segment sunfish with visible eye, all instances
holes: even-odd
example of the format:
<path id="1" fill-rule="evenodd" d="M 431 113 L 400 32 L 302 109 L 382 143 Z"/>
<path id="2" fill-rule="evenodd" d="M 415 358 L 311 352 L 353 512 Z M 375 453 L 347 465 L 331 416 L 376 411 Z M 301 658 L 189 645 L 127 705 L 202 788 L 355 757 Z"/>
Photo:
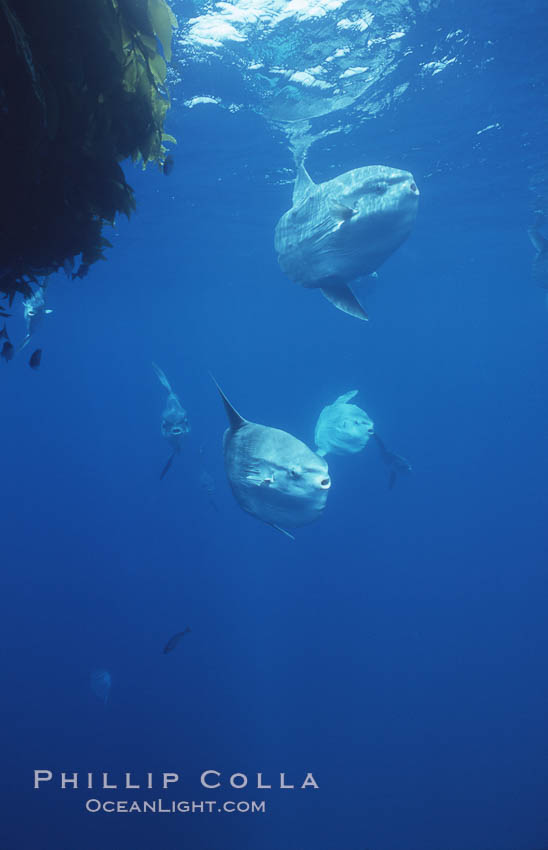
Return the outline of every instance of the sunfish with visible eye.
<path id="1" fill-rule="evenodd" d="M 323 457 L 330 452 L 336 454 L 351 454 L 361 451 L 365 446 L 374 432 L 374 424 L 365 411 L 349 401 L 357 395 L 358 391 L 352 390 L 338 397 L 334 403 L 323 408 L 318 419 L 315 430 L 315 441 L 319 455 Z"/>
<path id="2" fill-rule="evenodd" d="M 306 288 L 318 288 L 339 310 L 366 321 L 368 315 L 349 286 L 359 278 L 374 273 L 409 235 L 417 214 L 419 191 L 411 173 L 386 166 L 370 166 L 354 169 L 321 184 L 314 184 L 302 163 L 298 169 L 293 192 L 292 207 L 280 218 L 275 231 L 275 247 L 281 269 L 290 279 Z"/>
<path id="3" fill-rule="evenodd" d="M 250 422 L 239 415 L 217 384 L 229 421 L 229 428 L 225 431 L 223 444 L 226 474 L 235 498 L 242 509 L 290 537 L 284 526 L 299 527 L 312 522 L 318 518 L 324 509 L 331 484 L 327 463 L 299 440 L 283 430 Z"/>
<path id="4" fill-rule="evenodd" d="M 172 389 L 170 384 L 163 370 L 153 362 L 152 366 L 163 387 L 167 390 L 168 396 L 165 408 L 162 415 L 161 431 L 163 436 L 166 438 L 173 448 L 173 452 L 162 470 L 160 477 L 162 479 L 169 469 L 175 456 L 180 450 L 180 441 L 182 437 L 190 431 L 190 426 L 187 413 L 180 403 L 179 399 Z"/>

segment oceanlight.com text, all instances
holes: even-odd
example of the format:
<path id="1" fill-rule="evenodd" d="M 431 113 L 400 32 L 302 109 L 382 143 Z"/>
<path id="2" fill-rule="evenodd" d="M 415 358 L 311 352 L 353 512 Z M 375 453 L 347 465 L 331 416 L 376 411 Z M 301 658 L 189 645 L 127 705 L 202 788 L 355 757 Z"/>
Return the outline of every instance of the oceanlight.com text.
<path id="1" fill-rule="evenodd" d="M 93 813 L 103 812 L 108 813 L 139 813 L 148 814 L 163 813 L 199 814 L 228 813 L 253 814 L 266 812 L 266 801 L 205 801 L 166 801 L 162 799 L 138 801 L 129 801 L 125 800 L 115 801 L 110 800 L 104 801 L 96 799 L 88 799 L 85 804 L 86 811 Z"/>

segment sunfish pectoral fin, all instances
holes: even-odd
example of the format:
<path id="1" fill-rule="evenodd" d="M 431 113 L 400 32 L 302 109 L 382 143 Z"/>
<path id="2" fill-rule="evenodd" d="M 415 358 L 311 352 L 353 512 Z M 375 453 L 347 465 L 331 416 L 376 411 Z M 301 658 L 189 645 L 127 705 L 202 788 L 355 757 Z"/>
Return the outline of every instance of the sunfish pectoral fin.
<path id="1" fill-rule="evenodd" d="M 368 315 L 355 296 L 351 289 L 347 286 L 339 286 L 337 287 L 322 288 L 321 290 L 324 296 L 335 306 L 340 310 L 352 316 L 368 322 Z"/>
<path id="2" fill-rule="evenodd" d="M 276 530 L 280 532 L 292 540 L 295 540 L 295 538 L 291 533 L 277 525 L 273 523 L 267 523 Z"/>
<path id="3" fill-rule="evenodd" d="M 172 393 L 171 386 L 165 374 L 162 369 L 153 362 L 152 361 L 152 366 L 157 376 L 161 383 L 168 392 L 168 393 Z"/>
<path id="4" fill-rule="evenodd" d="M 293 191 L 292 204 L 294 205 L 304 199 L 306 195 L 314 189 L 316 185 L 308 173 L 302 161 L 298 167 Z"/>
<path id="5" fill-rule="evenodd" d="M 331 213 L 338 221 L 338 226 L 347 221 L 355 215 L 357 214 L 357 210 L 354 209 L 336 199 L 337 198 L 329 197 L 329 205 Z"/>
<path id="6" fill-rule="evenodd" d="M 230 425 L 230 429 L 234 432 L 240 428 L 247 424 L 247 422 L 233 407 L 212 374 L 210 372 L 210 375 L 220 395 L 224 405 Z"/>

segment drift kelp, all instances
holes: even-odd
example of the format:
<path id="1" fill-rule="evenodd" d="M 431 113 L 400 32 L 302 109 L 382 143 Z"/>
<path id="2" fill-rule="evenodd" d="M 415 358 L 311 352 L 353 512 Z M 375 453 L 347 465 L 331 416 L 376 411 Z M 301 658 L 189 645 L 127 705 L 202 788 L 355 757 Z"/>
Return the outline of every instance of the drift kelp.
<path id="1" fill-rule="evenodd" d="M 17 291 L 30 295 L 29 282 L 62 266 L 71 267 L 74 257 L 82 255 L 81 277 L 97 259 L 104 259 L 103 250 L 109 244 L 102 234 L 103 223 L 112 223 L 119 212 L 129 216 L 136 206 L 133 191 L 126 181 L 119 163 L 127 157 L 162 163 L 166 152 L 164 141 L 174 141 L 162 132 L 169 101 L 165 85 L 167 65 L 171 57 L 171 35 L 177 21 L 164 0 L 53 0 L 45 5 L 28 0 L 0 0 L 0 35 L 3 47 L 0 62 L 0 148 L 5 164 L 2 198 L 3 226 L 0 236 L 0 288 L 11 300 Z"/>

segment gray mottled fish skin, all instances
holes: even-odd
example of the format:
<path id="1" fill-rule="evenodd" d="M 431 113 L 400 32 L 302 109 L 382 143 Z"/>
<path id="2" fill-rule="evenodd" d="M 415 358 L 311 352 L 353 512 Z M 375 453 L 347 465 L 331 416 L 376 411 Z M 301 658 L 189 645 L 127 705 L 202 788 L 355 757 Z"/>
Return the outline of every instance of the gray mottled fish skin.
<path id="1" fill-rule="evenodd" d="M 315 442 L 320 456 L 324 456 L 328 453 L 341 454 L 351 454 L 361 451 L 367 444 L 374 431 L 374 424 L 365 411 L 355 404 L 350 404 L 349 401 L 357 395 L 358 390 L 352 390 L 338 397 L 334 403 L 323 408 L 318 419 L 315 430 Z"/>
<path id="2" fill-rule="evenodd" d="M 320 516 L 325 507 L 331 482 L 329 476 L 327 463 L 299 440 L 283 430 L 250 422 L 239 416 L 219 388 L 229 418 L 230 426 L 225 433 L 223 443 L 226 473 L 234 496 L 241 508 L 255 517 L 283 531 L 285 527 L 299 527 L 312 522 Z"/>
<path id="3" fill-rule="evenodd" d="M 281 269 L 295 282 L 305 287 L 318 288 L 340 309 L 362 319 L 368 319 L 349 287 L 352 282 L 377 270 L 408 236 L 417 215 L 419 192 L 411 173 L 384 166 L 370 166 L 358 168 L 320 184 L 314 184 L 302 164 L 298 169 L 291 208 L 280 218 L 275 231 L 275 247 Z"/>
<path id="4" fill-rule="evenodd" d="M 538 285 L 544 289 L 548 290 L 548 240 L 535 228 L 530 228 L 528 232 L 531 241 L 537 253 L 533 263 L 533 278 Z"/>

